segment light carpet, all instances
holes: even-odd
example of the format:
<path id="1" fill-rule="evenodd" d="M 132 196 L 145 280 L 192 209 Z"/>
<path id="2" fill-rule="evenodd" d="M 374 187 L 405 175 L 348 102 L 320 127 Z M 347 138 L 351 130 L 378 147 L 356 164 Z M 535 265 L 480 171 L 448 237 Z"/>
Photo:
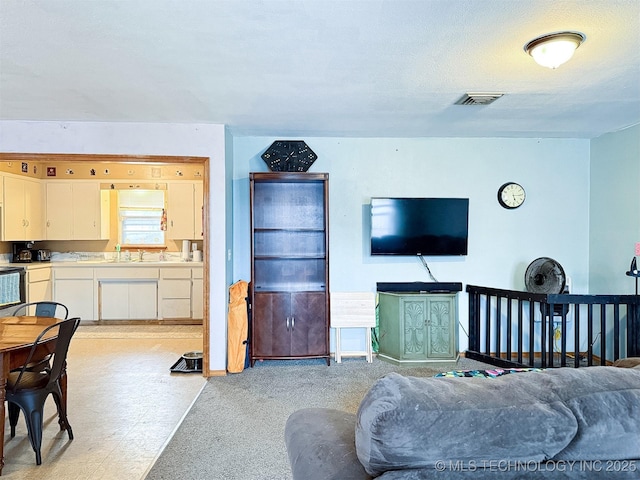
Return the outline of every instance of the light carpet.
<path id="1" fill-rule="evenodd" d="M 238 374 L 210 378 L 180 425 L 147 475 L 147 480 L 200 480 L 288 480 L 292 478 L 284 442 L 284 426 L 289 415 L 298 409 L 310 407 L 326 407 L 355 412 L 363 396 L 377 379 L 390 372 L 395 371 L 408 376 L 431 376 L 443 371 L 490 368 L 485 364 L 464 358 L 455 362 L 439 363 L 426 366 L 396 366 L 376 358 L 372 364 L 367 364 L 363 359 L 346 359 L 340 364 L 333 363 L 328 367 L 322 360 L 256 362 L 255 367 Z"/>

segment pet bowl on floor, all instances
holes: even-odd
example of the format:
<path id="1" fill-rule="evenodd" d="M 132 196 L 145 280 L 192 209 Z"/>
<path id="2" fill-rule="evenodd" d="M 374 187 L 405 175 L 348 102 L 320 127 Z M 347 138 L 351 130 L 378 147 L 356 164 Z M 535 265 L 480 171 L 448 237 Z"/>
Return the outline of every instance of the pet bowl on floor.
<path id="1" fill-rule="evenodd" d="M 196 351 L 187 352 L 182 355 L 182 360 L 183 358 L 186 364 L 186 368 L 190 370 L 202 370 L 202 352 Z"/>

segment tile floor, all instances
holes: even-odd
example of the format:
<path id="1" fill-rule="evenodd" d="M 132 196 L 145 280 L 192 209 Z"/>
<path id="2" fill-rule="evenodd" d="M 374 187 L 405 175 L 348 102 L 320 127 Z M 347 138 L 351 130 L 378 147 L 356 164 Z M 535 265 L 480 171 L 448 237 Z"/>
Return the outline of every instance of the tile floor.
<path id="1" fill-rule="evenodd" d="M 42 466 L 35 465 L 35 455 L 28 441 L 24 421 L 21 414 L 15 438 L 11 439 L 9 421 L 5 420 L 5 463 L 1 478 L 28 480 L 54 478 L 58 480 L 142 480 L 205 383 L 205 379 L 198 373 L 171 373 L 170 368 L 186 351 L 202 351 L 202 327 L 154 325 L 132 326 L 80 326 L 72 341 L 68 357 L 68 416 L 76 439 L 69 441 L 66 432 L 59 432 L 55 404 L 50 396 L 46 402 L 42 450 Z"/>

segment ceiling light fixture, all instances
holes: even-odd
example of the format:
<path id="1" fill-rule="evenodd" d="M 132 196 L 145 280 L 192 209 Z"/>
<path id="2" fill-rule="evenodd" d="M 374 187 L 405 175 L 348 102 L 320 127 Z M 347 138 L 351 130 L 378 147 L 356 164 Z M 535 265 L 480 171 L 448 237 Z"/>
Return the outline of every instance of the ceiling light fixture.
<path id="1" fill-rule="evenodd" d="M 586 37 L 583 33 L 567 31 L 548 34 L 536 38 L 527 43 L 524 47 L 524 51 L 534 58 L 539 65 L 554 69 L 566 62 L 572 57 L 576 49 L 585 41 Z"/>

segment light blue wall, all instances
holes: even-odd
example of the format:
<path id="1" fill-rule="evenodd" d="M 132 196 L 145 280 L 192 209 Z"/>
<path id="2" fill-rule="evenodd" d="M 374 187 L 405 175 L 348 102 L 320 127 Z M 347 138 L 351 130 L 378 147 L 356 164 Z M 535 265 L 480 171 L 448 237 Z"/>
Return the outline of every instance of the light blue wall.
<path id="1" fill-rule="evenodd" d="M 439 281 L 452 281 L 507 289 L 524 289 L 523 275 L 528 264 L 537 257 L 548 256 L 558 260 L 572 279 L 573 293 L 588 293 L 589 211 L 589 140 L 571 139 L 424 138 L 418 139 L 304 138 L 319 157 L 310 170 L 330 173 L 330 287 L 332 291 L 375 291 L 376 282 L 431 281 L 417 257 L 370 257 L 368 247 L 369 232 L 368 205 L 372 196 L 468 197 L 470 201 L 469 256 L 454 258 L 426 257 L 432 272 Z M 234 279 L 250 280 L 249 193 L 248 174 L 252 171 L 268 171 L 260 155 L 276 139 L 263 137 L 234 137 Z M 511 180 L 521 183 L 527 191 L 527 200 L 521 208 L 511 211 L 503 209 L 497 202 L 497 189 L 503 183 Z M 467 331 L 467 297 L 463 292 L 459 302 L 461 323 Z M 463 351 L 468 344 L 465 334 L 461 331 L 460 346 Z"/>
<path id="2" fill-rule="evenodd" d="M 635 251 L 635 243 L 640 241 L 640 124 L 619 132 L 607 134 L 591 141 L 591 177 L 589 242 L 590 246 L 589 284 L 591 293 L 602 294 L 633 294 L 635 290 L 635 280 L 625 275 L 628 270 Z"/>

